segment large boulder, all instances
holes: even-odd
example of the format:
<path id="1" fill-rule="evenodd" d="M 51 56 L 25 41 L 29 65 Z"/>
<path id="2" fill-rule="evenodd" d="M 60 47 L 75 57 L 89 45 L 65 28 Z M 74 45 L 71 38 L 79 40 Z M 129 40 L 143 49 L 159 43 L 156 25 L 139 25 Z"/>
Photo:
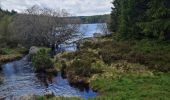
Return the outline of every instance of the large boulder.
<path id="1" fill-rule="evenodd" d="M 35 46 L 32 46 L 29 50 L 29 55 L 33 55 L 36 54 L 39 50 L 39 48 Z"/>

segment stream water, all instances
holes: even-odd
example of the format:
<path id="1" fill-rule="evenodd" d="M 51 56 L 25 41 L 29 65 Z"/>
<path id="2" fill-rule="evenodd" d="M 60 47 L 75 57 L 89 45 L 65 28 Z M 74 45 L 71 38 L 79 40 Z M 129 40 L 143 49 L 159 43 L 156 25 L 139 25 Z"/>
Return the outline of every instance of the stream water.
<path id="1" fill-rule="evenodd" d="M 97 93 L 95 92 L 91 89 L 87 87 L 82 87 L 80 88 L 71 86 L 68 81 L 67 79 L 62 78 L 60 71 L 57 76 L 51 76 L 41 75 L 41 77 L 37 77 L 36 73 L 34 73 L 33 67 L 32 67 L 30 62 L 27 61 L 27 57 L 24 57 L 23 59 L 16 61 L 15 61 L 2 65 L 2 74 L 4 79 L 2 84 L 0 86 L 0 100 L 2 99 L 11 100 L 18 98 L 22 96 L 33 94 L 38 95 L 43 95 L 47 91 L 51 91 L 53 92 L 55 96 L 75 97 L 79 97 L 87 99 L 88 98 L 97 96 Z"/>
<path id="2" fill-rule="evenodd" d="M 11 100 L 17 100 L 19 97 L 32 94 L 38 95 L 42 95 L 46 93 L 46 91 L 52 91 L 56 96 L 75 97 L 79 97 L 87 99 L 93 97 L 97 96 L 97 93 L 95 92 L 87 86 L 84 86 L 78 87 L 70 85 L 67 79 L 62 78 L 62 77 L 61 73 L 58 73 L 58 75 L 54 77 L 50 76 L 42 75 L 40 76 L 35 73 L 34 72 L 33 68 L 30 62 L 27 61 L 27 57 L 24 57 L 23 59 L 16 61 L 10 62 L 1 66 L 2 67 L 2 71 L 0 73 L 4 79 L 2 83 L 1 85 L 0 83 L 0 100 L 2 99 Z M 93 34 L 96 33 L 102 33 L 102 29 L 101 31 L 98 27 L 100 25 L 102 25 L 102 23 L 97 23 L 99 24 L 82 24 L 80 28 L 80 32 L 81 30 L 84 34 L 84 38 L 89 37 L 93 37 Z M 64 45 L 65 50 L 69 51 L 75 51 L 75 45 L 73 44 L 69 45 Z"/>

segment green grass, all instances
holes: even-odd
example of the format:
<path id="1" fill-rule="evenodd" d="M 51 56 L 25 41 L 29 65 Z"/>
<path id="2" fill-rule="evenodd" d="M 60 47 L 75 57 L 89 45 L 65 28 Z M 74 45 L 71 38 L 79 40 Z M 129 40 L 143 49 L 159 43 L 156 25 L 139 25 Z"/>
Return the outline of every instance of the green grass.
<path id="1" fill-rule="evenodd" d="M 169 74 L 170 68 L 170 46 L 169 42 L 161 42 L 152 40 L 130 41 L 115 41 L 109 38 L 100 38 L 96 41 L 90 40 L 87 41 L 81 46 L 80 51 L 73 53 L 65 53 L 60 55 L 60 59 L 65 59 L 67 66 L 67 72 L 71 71 L 71 73 L 75 71 L 75 75 L 79 75 L 81 77 L 88 77 L 90 81 L 90 85 L 99 92 L 100 96 L 92 99 L 99 100 L 170 100 L 170 72 Z M 86 74 L 79 74 L 84 72 Z M 96 72 L 96 70 L 100 70 Z"/>
<path id="2" fill-rule="evenodd" d="M 170 98 L 170 74 L 168 73 L 159 73 L 152 75 L 135 75 L 127 74 L 123 75 L 120 77 L 115 79 L 100 77 L 95 80 L 91 83 L 93 87 L 103 94 L 103 96 L 97 97 L 96 100 L 100 99 L 101 100 L 105 98 L 107 100 L 111 99 L 109 98 L 114 98 L 114 100 L 169 100 Z"/>
<path id="3" fill-rule="evenodd" d="M 75 97 L 52 97 L 48 98 L 44 96 L 39 96 L 41 97 L 37 97 L 36 100 L 83 100 L 83 99 Z"/>
<path id="4" fill-rule="evenodd" d="M 0 54 L 3 55 L 9 55 L 10 54 L 14 52 L 10 49 L 8 48 L 1 48 L 0 50 Z"/>

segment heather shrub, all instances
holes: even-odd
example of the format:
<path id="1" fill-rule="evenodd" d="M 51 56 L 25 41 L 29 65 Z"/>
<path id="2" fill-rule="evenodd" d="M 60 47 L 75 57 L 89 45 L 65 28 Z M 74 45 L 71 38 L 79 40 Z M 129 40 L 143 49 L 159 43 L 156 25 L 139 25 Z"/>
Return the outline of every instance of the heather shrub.
<path id="1" fill-rule="evenodd" d="M 41 49 L 37 52 L 38 53 L 34 55 L 32 60 L 33 64 L 35 67 L 36 71 L 39 71 L 37 72 L 41 71 L 45 71 L 46 70 L 54 67 L 54 63 L 53 62 L 49 56 L 47 51 L 45 49 Z"/>

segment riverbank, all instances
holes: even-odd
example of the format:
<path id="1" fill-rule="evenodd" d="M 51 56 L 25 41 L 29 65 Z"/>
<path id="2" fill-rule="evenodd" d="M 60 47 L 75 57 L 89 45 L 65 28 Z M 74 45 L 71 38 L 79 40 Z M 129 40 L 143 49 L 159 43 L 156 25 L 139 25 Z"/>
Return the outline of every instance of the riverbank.
<path id="1" fill-rule="evenodd" d="M 1 48 L 0 51 L 0 62 L 1 64 L 4 63 L 8 62 L 22 58 L 27 51 L 27 49 L 23 48 Z"/>
<path id="2" fill-rule="evenodd" d="M 61 53 L 56 56 L 52 59 L 54 63 L 54 68 L 60 70 L 65 73 L 65 75 L 70 83 L 79 85 L 82 84 L 90 85 L 94 90 L 96 90 L 99 95 L 96 97 L 90 99 L 99 100 L 110 100 L 115 99 L 113 100 L 128 99 L 144 99 L 149 100 L 162 99 L 167 100 L 170 98 L 169 94 L 170 88 L 170 72 L 169 74 L 170 64 L 169 58 L 170 52 L 169 53 L 170 47 L 169 43 L 163 43 L 156 41 L 147 40 L 137 41 L 117 41 L 113 40 L 113 37 L 109 36 L 107 37 L 88 39 L 84 40 L 80 45 L 80 49 L 75 52 L 67 52 Z M 76 100 L 81 100 L 81 98 L 54 97 L 41 96 L 39 97 L 35 96 L 37 100 L 56 100 L 54 99 L 69 100 L 71 99 Z"/>
<path id="3" fill-rule="evenodd" d="M 0 48 L 0 72 L 1 70 L 1 64 L 5 63 L 19 59 L 23 57 L 27 51 L 27 49 L 23 48 Z M 3 79 L 3 77 L 1 75 L 0 73 L 0 85 Z"/>
<path id="4" fill-rule="evenodd" d="M 117 100 L 122 99 L 146 99 L 150 100 L 157 99 L 161 99 L 168 100 L 170 91 L 170 72 L 169 74 L 170 68 L 170 63 L 169 59 L 170 51 L 169 53 L 170 47 L 169 43 L 164 43 L 156 41 L 151 40 L 131 41 L 116 41 L 112 39 L 114 38 L 110 37 L 105 37 L 96 39 L 88 40 L 83 42 L 80 47 L 80 50 L 75 52 L 69 53 L 63 53 L 57 56 L 59 60 L 57 61 L 62 64 L 67 77 L 71 83 L 81 84 L 79 83 L 89 83 L 92 88 L 98 91 L 100 95 L 95 100 L 102 99 L 106 99 L 108 100 L 113 99 Z M 158 97 L 154 96 L 157 95 Z"/>

